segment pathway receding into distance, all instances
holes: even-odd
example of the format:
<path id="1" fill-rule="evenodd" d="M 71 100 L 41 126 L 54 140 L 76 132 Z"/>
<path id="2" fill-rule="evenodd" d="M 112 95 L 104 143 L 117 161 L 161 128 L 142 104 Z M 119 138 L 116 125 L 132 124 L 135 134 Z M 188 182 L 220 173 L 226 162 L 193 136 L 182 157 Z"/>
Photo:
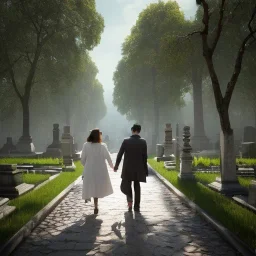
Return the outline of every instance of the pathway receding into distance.
<path id="1" fill-rule="evenodd" d="M 112 182 L 114 189 L 114 194 L 106 198 L 99 200 L 99 213 L 97 216 L 93 215 L 93 203 L 85 204 L 81 197 L 82 183 L 75 186 L 67 196 L 55 209 L 33 232 L 15 251 L 12 255 L 19 256 L 39 256 L 43 255 L 58 256 L 83 256 L 87 255 L 104 256 L 122 256 L 126 255 L 131 256 L 169 256 L 192 255 L 196 256 L 205 255 L 218 255 L 229 256 L 238 254 L 220 236 L 212 227 L 189 208 L 187 207 L 152 174 L 148 178 L 148 182 L 142 185 L 142 192 L 141 213 L 134 213 L 127 212 L 125 197 L 120 191 L 120 180 L 121 165 L 117 173 L 110 172 Z M 115 160 L 116 154 L 112 154 L 113 160 Z"/>

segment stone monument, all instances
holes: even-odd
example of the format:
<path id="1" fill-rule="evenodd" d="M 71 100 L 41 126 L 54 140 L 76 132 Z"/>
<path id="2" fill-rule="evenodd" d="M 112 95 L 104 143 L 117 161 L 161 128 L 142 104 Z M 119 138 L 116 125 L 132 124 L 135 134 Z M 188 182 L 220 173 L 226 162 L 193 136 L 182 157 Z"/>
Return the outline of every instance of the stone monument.
<path id="1" fill-rule="evenodd" d="M 173 151 L 172 133 L 172 130 L 171 125 L 170 123 L 166 124 L 165 133 L 165 139 L 164 144 L 157 144 L 156 147 L 157 155 L 156 159 L 158 162 L 161 161 L 173 161 L 175 157 L 174 158 Z"/>
<path id="2" fill-rule="evenodd" d="M 249 204 L 255 206 L 256 208 L 256 180 L 252 180 L 249 186 L 249 191 L 248 202 Z"/>
<path id="3" fill-rule="evenodd" d="M 5 145 L 4 143 L 4 145 L 0 150 L 0 154 L 7 154 L 16 153 L 17 150 L 14 144 L 13 145 L 12 137 L 7 137 L 7 141 Z"/>
<path id="4" fill-rule="evenodd" d="M 24 183 L 22 177 L 22 170 L 17 170 L 17 165 L 10 165 L 0 164 L 0 197 L 13 198 L 17 197 L 33 189 L 35 185 Z"/>
<path id="5" fill-rule="evenodd" d="M 8 204 L 9 200 L 8 198 L 4 198 L 0 197 L 0 220 L 4 217 L 8 215 L 14 211 L 16 207 L 12 206 L 9 206 Z"/>
<path id="6" fill-rule="evenodd" d="M 66 171 L 74 171 L 76 167 L 73 161 L 73 150 L 74 138 L 71 136 L 70 131 L 70 126 L 64 126 L 64 132 L 62 135 L 61 142 L 61 146 L 63 159 L 63 163 L 65 167 L 63 170 Z"/>
<path id="7" fill-rule="evenodd" d="M 32 138 L 31 136 L 22 136 L 19 140 L 16 146 L 18 153 L 35 154 L 35 147 L 33 143 Z"/>
<path id="8" fill-rule="evenodd" d="M 180 168 L 180 146 L 179 142 L 180 144 L 179 131 L 179 124 L 176 124 L 176 139 L 175 150 L 176 166 L 176 170 L 179 170 Z"/>
<path id="9" fill-rule="evenodd" d="M 183 135 L 183 142 L 184 142 L 180 160 L 180 172 L 178 176 L 181 180 L 193 180 L 195 179 L 194 175 L 192 171 L 192 166 L 193 158 L 191 154 L 192 148 L 190 145 L 190 136 L 191 136 L 190 132 L 190 128 L 189 126 L 185 126 L 184 128 Z"/>
<path id="10" fill-rule="evenodd" d="M 62 157 L 61 144 L 59 136 L 59 124 L 54 124 L 53 127 L 53 140 L 52 144 L 48 146 L 46 152 L 42 155 L 45 157 L 49 157 L 58 158 Z"/>
<path id="11" fill-rule="evenodd" d="M 239 195 L 245 195 L 248 193 L 246 189 L 239 184 L 236 172 L 235 154 L 234 149 L 235 151 L 234 144 L 234 135 L 232 134 L 229 136 L 224 137 L 224 135 L 222 131 L 221 130 L 220 137 L 220 164 L 221 178 L 216 178 L 216 181 L 208 185 L 210 188 L 228 196 Z M 227 160 L 231 160 L 228 163 Z M 221 160 L 225 159 L 225 161 Z"/>

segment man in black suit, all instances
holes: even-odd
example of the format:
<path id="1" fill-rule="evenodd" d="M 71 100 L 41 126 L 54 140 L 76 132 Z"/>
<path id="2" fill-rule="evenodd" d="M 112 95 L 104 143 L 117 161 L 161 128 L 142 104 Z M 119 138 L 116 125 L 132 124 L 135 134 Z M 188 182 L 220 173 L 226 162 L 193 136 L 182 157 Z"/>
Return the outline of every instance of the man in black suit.
<path id="1" fill-rule="evenodd" d="M 141 197 L 140 182 L 146 182 L 146 176 L 148 176 L 147 157 L 147 146 L 146 141 L 139 136 L 141 130 L 141 126 L 135 123 L 131 129 L 132 133 L 132 136 L 124 140 L 117 156 L 116 163 L 114 169 L 116 171 L 121 161 L 123 155 L 124 153 L 124 160 L 121 179 L 122 178 L 121 190 L 127 197 L 129 211 L 133 210 L 132 209 L 133 199 L 132 188 L 131 186 L 133 180 L 134 184 L 134 190 L 135 194 L 134 211 L 140 211 L 140 199 Z"/>

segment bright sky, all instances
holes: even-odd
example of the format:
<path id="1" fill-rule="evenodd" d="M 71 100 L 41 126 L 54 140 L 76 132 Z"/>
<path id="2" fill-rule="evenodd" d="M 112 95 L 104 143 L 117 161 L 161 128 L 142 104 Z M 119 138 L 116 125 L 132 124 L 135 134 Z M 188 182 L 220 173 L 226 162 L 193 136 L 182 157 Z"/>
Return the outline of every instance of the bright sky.
<path id="1" fill-rule="evenodd" d="M 113 119 L 117 121 L 118 115 L 120 120 L 126 120 L 118 114 L 112 103 L 112 96 L 114 84 L 112 78 L 117 65 L 121 57 L 121 47 L 124 40 L 129 34 L 132 27 L 136 22 L 139 13 L 151 3 L 158 2 L 158 0 L 96 0 L 96 4 L 98 12 L 101 13 L 105 21 L 105 29 L 101 39 L 100 45 L 95 48 L 91 54 L 91 55 L 99 70 L 98 79 L 103 85 L 105 92 L 105 100 L 108 110 L 108 114 L 103 121 L 105 128 Z M 187 19 L 193 18 L 197 9 L 196 4 L 196 0 L 176 0 L 180 6 L 181 9 L 184 13 Z"/>
<path id="2" fill-rule="evenodd" d="M 94 49 L 91 55 L 97 66 L 99 70 L 98 78 L 103 85 L 106 92 L 108 95 L 113 89 L 113 84 L 112 77 L 119 60 L 121 59 L 121 46 L 126 36 L 130 34 L 130 30 L 135 23 L 138 16 L 141 11 L 146 8 L 148 4 L 158 2 L 158 0 L 96 0 L 97 10 L 103 15 L 105 22 L 105 28 L 100 45 Z M 196 9 L 196 0 L 176 0 L 185 14 L 188 19 L 194 16 Z"/>

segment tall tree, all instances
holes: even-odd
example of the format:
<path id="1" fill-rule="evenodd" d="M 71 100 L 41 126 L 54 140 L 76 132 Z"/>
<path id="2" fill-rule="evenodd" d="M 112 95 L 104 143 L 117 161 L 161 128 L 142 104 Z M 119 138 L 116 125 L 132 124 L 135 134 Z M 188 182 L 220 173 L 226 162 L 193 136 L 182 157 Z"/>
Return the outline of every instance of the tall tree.
<path id="1" fill-rule="evenodd" d="M 142 111 L 147 111 L 147 114 L 152 112 L 151 119 L 153 119 L 152 146 L 152 152 L 154 152 L 155 146 L 158 141 L 159 131 L 159 126 L 160 108 L 163 102 L 162 102 L 160 97 L 163 89 L 166 93 L 166 89 L 169 85 L 174 93 L 176 91 L 180 92 L 179 98 L 183 95 L 177 84 L 172 84 L 171 78 L 177 76 L 170 71 L 168 75 L 163 75 L 162 68 L 161 41 L 168 35 L 177 35 L 182 28 L 184 21 L 184 15 L 180 12 L 178 4 L 170 1 L 166 3 L 160 1 L 159 3 L 149 5 L 145 10 L 141 12 L 135 26 L 132 28 L 131 33 L 126 39 L 123 45 L 123 58 L 124 62 L 128 62 L 129 70 L 133 75 L 128 75 L 131 79 L 127 80 L 123 79 L 123 84 L 121 88 L 125 90 L 129 90 L 132 78 L 133 79 L 137 80 L 137 90 L 135 89 L 125 96 L 127 101 L 129 101 L 131 97 L 135 99 L 139 98 L 133 95 L 138 94 L 138 91 L 143 91 L 143 95 L 150 101 L 145 104 L 137 103 L 138 106 L 140 106 L 148 104 L 149 107 L 140 108 L 137 114 L 142 117 Z M 116 80 L 118 82 L 117 78 L 120 74 L 116 74 Z M 120 65 L 117 70 L 122 67 Z M 127 71 L 123 73 L 127 75 Z M 134 109 L 134 105 L 130 107 Z M 124 87 L 129 86 L 128 89 Z"/>
<path id="2" fill-rule="evenodd" d="M 67 41 L 81 49 L 91 49 L 99 43 L 101 34 L 104 26 L 102 17 L 96 11 L 94 0 L 74 0 L 70 1 L 64 0 L 48 0 L 39 2 L 35 0 L 3 0 L 0 4 L 0 34 L 1 38 L 0 49 L 1 62 L 0 67 L 0 74 L 11 83 L 21 103 L 23 111 L 23 133 L 18 144 L 19 151 L 33 152 L 34 148 L 30 134 L 30 130 L 29 105 L 32 88 L 35 86 L 37 70 L 42 62 L 48 58 L 55 59 L 54 52 L 49 51 L 50 46 L 56 46 L 59 41 Z"/>
<path id="3" fill-rule="evenodd" d="M 238 184 L 236 173 L 234 145 L 234 137 L 233 130 L 231 127 L 229 113 L 229 108 L 232 96 L 238 80 L 242 67 L 243 60 L 246 49 L 255 41 L 256 27 L 256 5 L 254 1 L 238 1 L 234 4 L 230 6 L 228 5 L 228 1 L 222 0 L 217 3 L 218 11 L 218 20 L 211 25 L 210 20 L 211 16 L 209 6 L 209 1 L 205 0 L 197 0 L 202 4 L 203 20 L 203 30 L 199 32 L 201 36 L 203 53 L 211 80 L 216 105 L 220 119 L 221 131 L 221 182 L 212 184 L 212 187 L 221 191 L 226 192 L 233 189 L 230 193 L 241 193 L 241 190 Z M 221 84 L 216 69 L 216 65 L 214 61 L 214 55 L 219 42 L 222 36 L 225 25 L 232 17 L 232 16 L 236 14 L 237 8 L 241 3 L 248 6 L 251 13 L 250 13 L 249 18 L 246 23 L 242 22 L 241 26 L 246 28 L 246 34 L 240 44 L 240 45 L 236 55 L 234 67 L 230 78 L 223 94 L 221 90 Z M 213 31 L 209 30 L 214 27 Z M 231 183 L 234 187 L 230 186 Z"/>

